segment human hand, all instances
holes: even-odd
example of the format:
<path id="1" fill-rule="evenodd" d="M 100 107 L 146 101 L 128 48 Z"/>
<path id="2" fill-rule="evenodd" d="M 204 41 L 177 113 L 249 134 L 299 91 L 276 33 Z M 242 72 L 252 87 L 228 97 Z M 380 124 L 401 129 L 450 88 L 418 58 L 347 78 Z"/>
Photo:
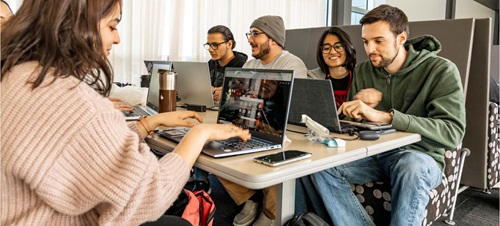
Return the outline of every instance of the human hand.
<path id="1" fill-rule="evenodd" d="M 239 137 L 244 141 L 245 141 L 251 138 L 251 135 L 248 130 L 245 130 L 232 124 L 200 124 L 195 127 L 204 130 L 202 131 L 208 133 L 208 137 L 207 140 L 223 140 L 228 139 L 232 137 Z"/>
<path id="2" fill-rule="evenodd" d="M 212 87 L 213 98 L 215 102 L 218 102 L 216 103 L 220 102 L 222 91 L 222 87 Z"/>
<path id="3" fill-rule="evenodd" d="M 339 114 L 341 113 L 357 121 L 364 119 L 373 122 L 378 122 L 378 111 L 369 106 L 362 101 L 360 100 L 352 100 L 354 101 L 345 102 L 340 106 L 337 113 Z"/>
<path id="4" fill-rule="evenodd" d="M 382 93 L 379 91 L 373 88 L 367 88 L 369 89 L 364 89 L 359 92 L 354 96 L 354 100 L 360 100 L 372 108 L 375 108 L 382 99 Z"/>
<path id="5" fill-rule="evenodd" d="M 133 111 L 134 109 L 134 107 L 125 103 L 119 99 L 117 98 L 113 98 L 109 97 L 108 99 L 113 102 L 114 108 L 119 110 L 122 111 Z"/>
<path id="6" fill-rule="evenodd" d="M 202 122 L 203 120 L 200 115 L 192 111 L 175 111 L 173 112 L 169 112 L 161 113 L 151 116 L 146 119 L 149 125 L 150 124 L 153 129 L 161 125 L 168 127 L 174 127 L 178 126 L 187 127 L 194 127 L 197 123 L 192 120 L 186 120 L 189 119 L 194 119 L 198 121 L 198 122 Z"/>
<path id="7" fill-rule="evenodd" d="M 186 161 L 189 166 L 193 165 L 207 140 L 222 140 L 227 139 L 233 137 L 239 137 L 245 141 L 250 139 L 251 135 L 248 130 L 244 130 L 234 125 L 230 124 L 199 124 L 190 129 L 180 142 L 176 147 L 173 152 L 176 153 Z"/>

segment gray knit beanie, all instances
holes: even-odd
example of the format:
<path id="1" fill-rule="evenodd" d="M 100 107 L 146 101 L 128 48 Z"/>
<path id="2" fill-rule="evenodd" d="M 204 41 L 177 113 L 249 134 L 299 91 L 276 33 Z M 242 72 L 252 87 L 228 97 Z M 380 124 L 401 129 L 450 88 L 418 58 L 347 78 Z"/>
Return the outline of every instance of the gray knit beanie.
<path id="1" fill-rule="evenodd" d="M 284 48 L 285 40 L 285 28 L 283 20 L 280 16 L 275 16 L 267 15 L 269 16 L 264 16 L 260 17 L 253 21 L 253 22 L 250 27 L 250 28 L 254 27 L 259 29 L 272 39 L 279 45 Z"/>

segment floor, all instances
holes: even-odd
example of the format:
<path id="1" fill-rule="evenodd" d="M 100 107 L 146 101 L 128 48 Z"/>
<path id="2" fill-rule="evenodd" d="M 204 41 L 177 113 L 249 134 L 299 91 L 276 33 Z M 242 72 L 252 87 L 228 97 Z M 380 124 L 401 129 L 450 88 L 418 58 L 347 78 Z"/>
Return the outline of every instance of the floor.
<path id="1" fill-rule="evenodd" d="M 499 184 L 491 192 L 491 194 L 486 194 L 481 190 L 473 188 L 469 188 L 459 194 L 457 201 L 456 209 L 454 215 L 454 220 L 457 226 L 500 226 L 499 217 Z M 241 207 L 236 205 L 214 175 L 210 175 L 209 178 L 211 185 L 211 194 L 216 206 L 216 213 L 214 221 L 214 226 L 230 226 L 235 215 L 239 213 Z M 445 217 L 432 224 L 438 226 L 448 226 L 448 224 L 444 223 Z"/>

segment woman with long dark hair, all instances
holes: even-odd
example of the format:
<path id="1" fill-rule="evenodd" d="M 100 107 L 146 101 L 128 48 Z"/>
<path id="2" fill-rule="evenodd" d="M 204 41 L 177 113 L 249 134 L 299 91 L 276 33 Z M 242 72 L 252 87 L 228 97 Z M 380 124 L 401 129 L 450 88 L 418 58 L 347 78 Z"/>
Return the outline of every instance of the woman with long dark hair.
<path id="1" fill-rule="evenodd" d="M 113 75 L 112 67 L 107 59 L 113 45 L 120 42 L 117 26 L 121 19 L 122 0 L 33 0 L 24 2 L 15 15 L 2 25 L 1 46 L 1 147 L 1 208 L 0 225 L 138 225 L 145 222 L 157 220 L 172 204 L 188 179 L 190 170 L 199 154 L 205 141 L 239 136 L 244 140 L 250 138 L 248 132 L 235 126 L 202 124 L 198 125 L 185 119 L 192 118 L 201 122 L 200 115 L 189 111 L 165 113 L 141 119 L 136 123 L 127 124 L 121 112 L 115 109 L 111 101 L 106 98 L 110 91 Z M 186 136 L 172 152 L 158 160 L 143 139 L 159 125 L 192 127 Z"/>
<path id="2" fill-rule="evenodd" d="M 336 101 L 337 109 L 344 102 L 347 100 L 347 94 L 353 78 L 353 71 L 356 64 L 356 52 L 348 34 L 338 27 L 331 27 L 323 33 L 319 40 L 316 57 L 319 68 L 308 71 L 308 76 L 317 79 L 330 79 L 332 84 Z"/>

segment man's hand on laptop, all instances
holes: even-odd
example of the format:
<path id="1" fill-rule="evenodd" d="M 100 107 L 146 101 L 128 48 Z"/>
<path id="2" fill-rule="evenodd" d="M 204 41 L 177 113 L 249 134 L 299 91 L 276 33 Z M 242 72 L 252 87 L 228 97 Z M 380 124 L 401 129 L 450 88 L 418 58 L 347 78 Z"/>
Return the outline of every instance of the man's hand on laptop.
<path id="1" fill-rule="evenodd" d="M 219 102 L 221 98 L 222 88 L 223 87 L 212 87 L 213 97 L 213 98 L 215 102 Z"/>
<path id="2" fill-rule="evenodd" d="M 392 121 L 392 117 L 390 113 L 376 110 L 366 104 L 360 100 L 352 100 L 354 101 L 344 102 L 338 110 L 337 114 L 343 114 L 351 118 L 356 121 L 359 121 L 363 119 L 372 122 L 377 122 L 390 124 Z"/>
<path id="3" fill-rule="evenodd" d="M 372 108 L 375 108 L 382 99 L 382 93 L 379 91 L 373 88 L 367 88 L 369 89 L 364 89 L 359 92 L 354 96 L 354 100 L 360 100 Z"/>

